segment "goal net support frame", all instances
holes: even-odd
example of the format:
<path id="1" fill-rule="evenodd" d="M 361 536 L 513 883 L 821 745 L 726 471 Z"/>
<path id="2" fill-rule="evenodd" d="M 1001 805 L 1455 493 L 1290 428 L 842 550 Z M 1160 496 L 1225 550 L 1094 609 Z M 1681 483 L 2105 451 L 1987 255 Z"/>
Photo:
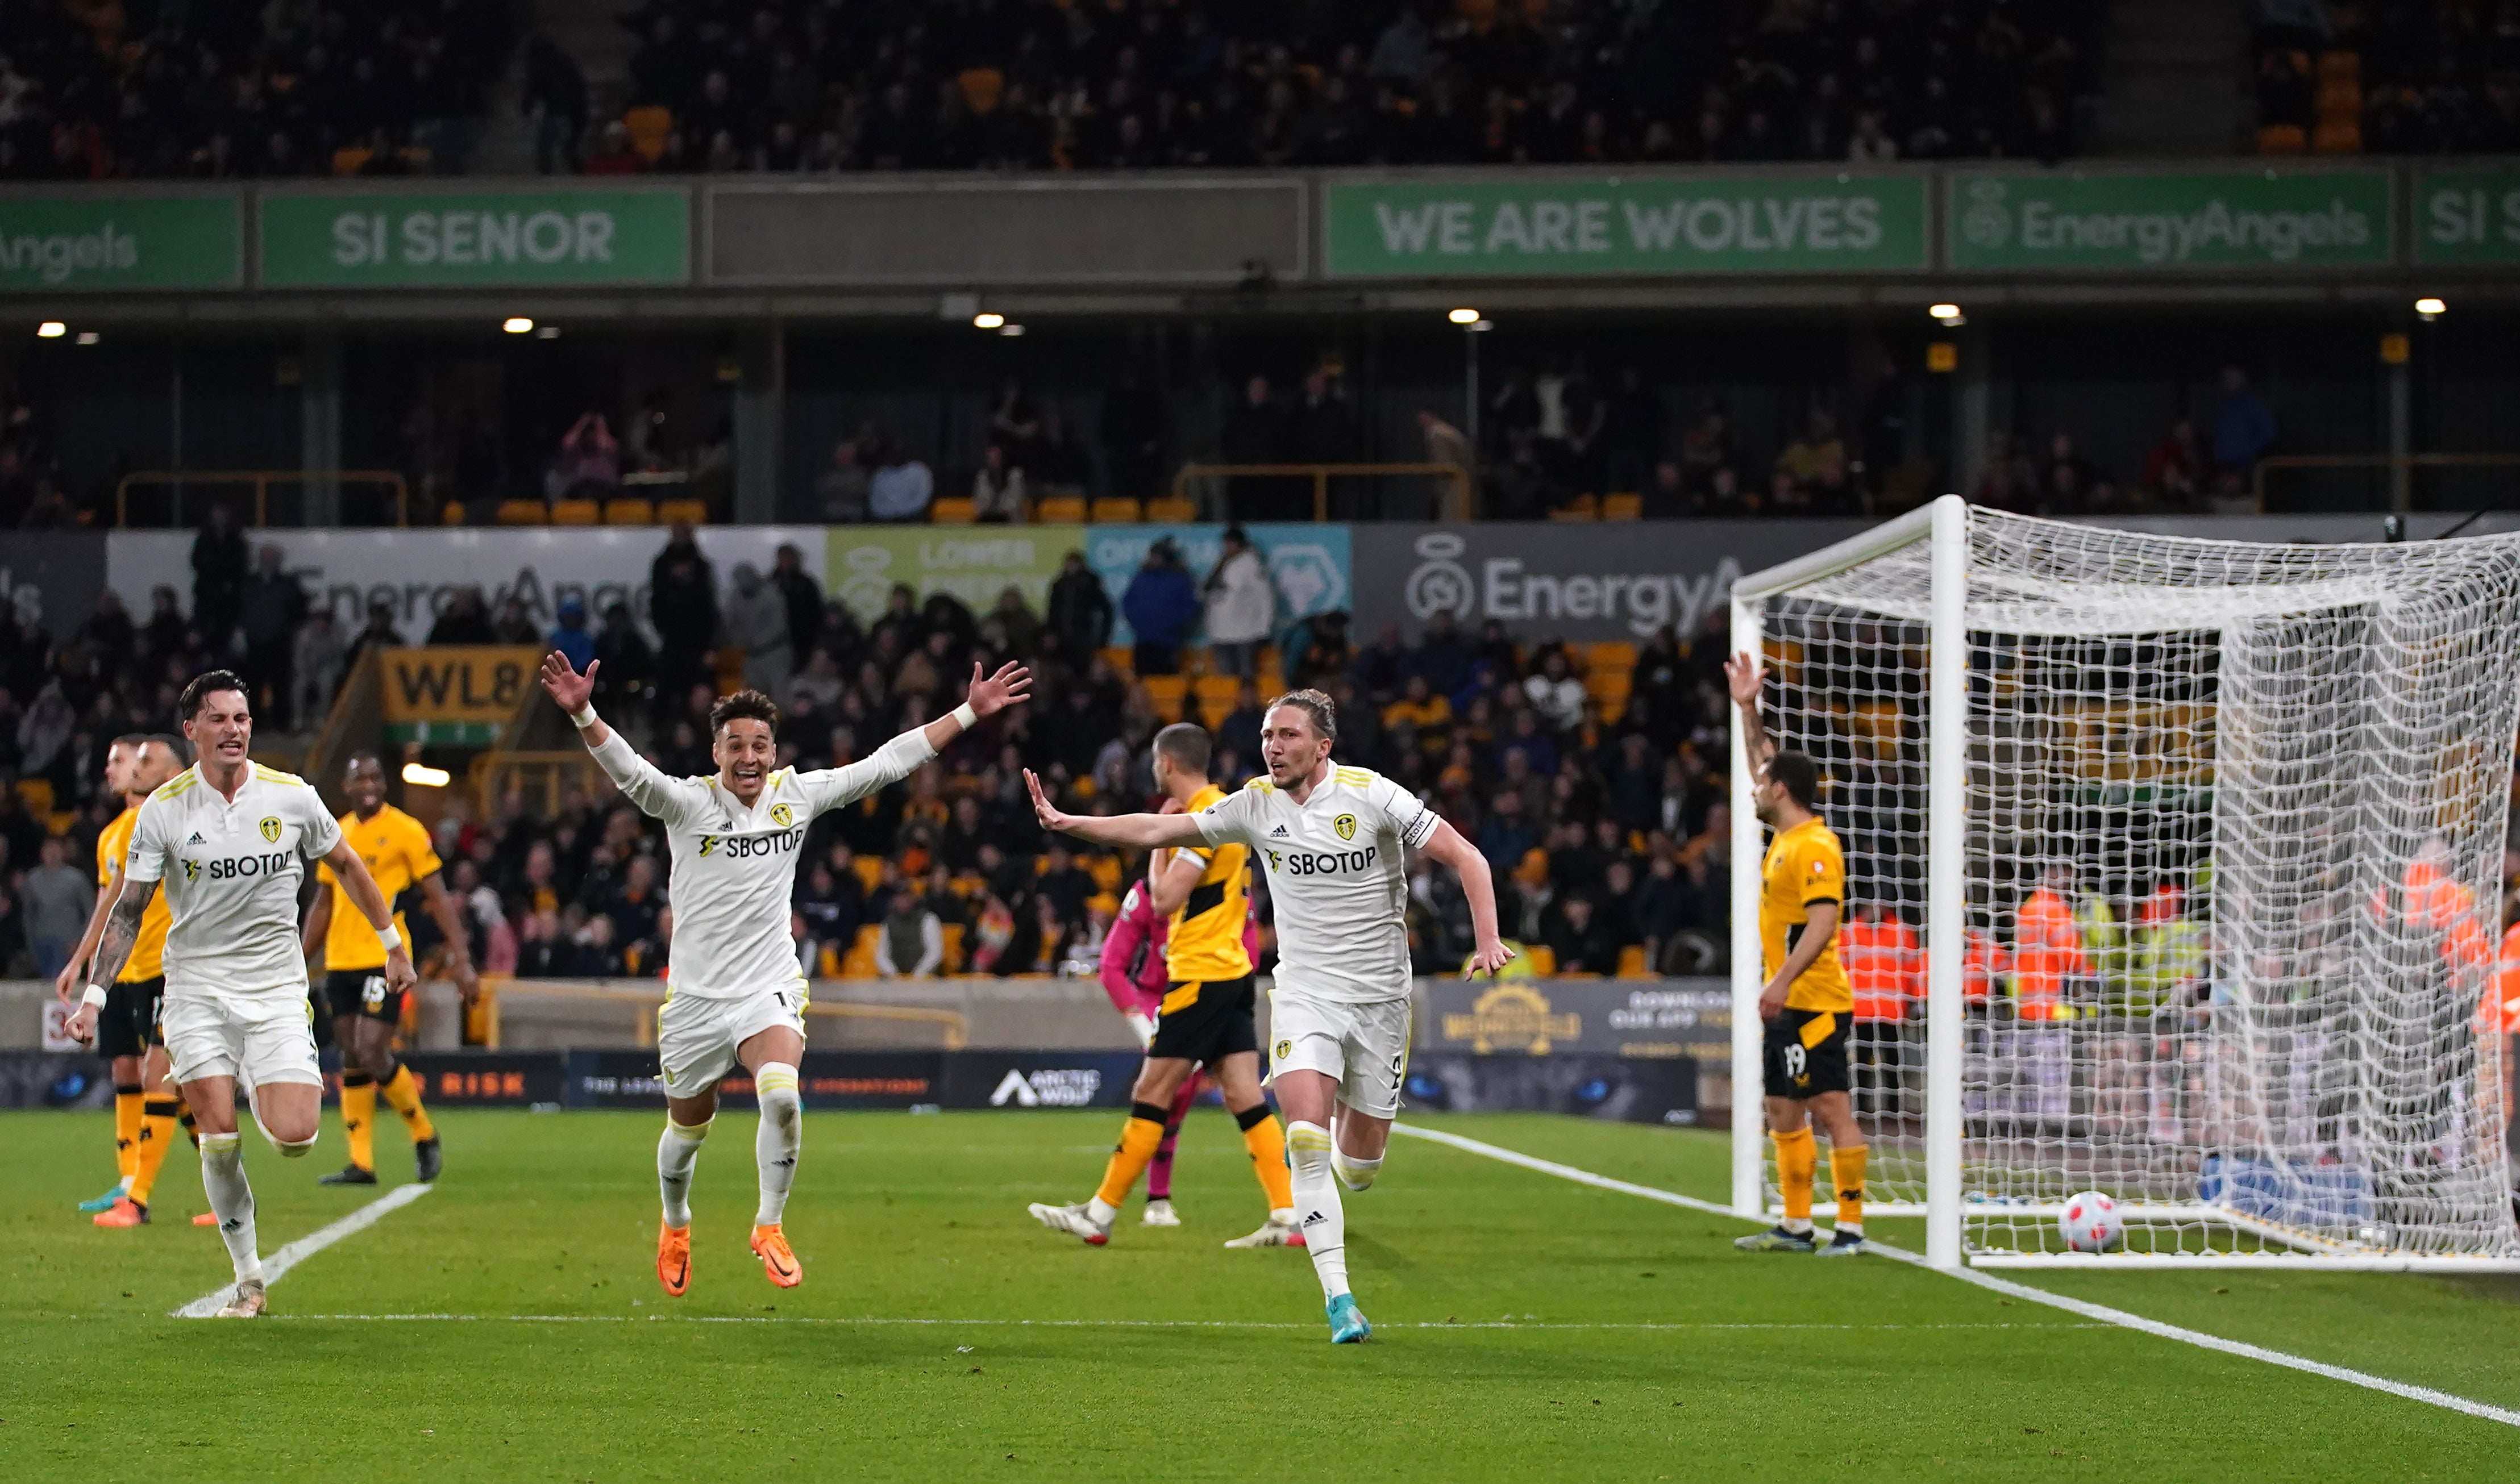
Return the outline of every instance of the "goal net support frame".
<path id="1" fill-rule="evenodd" d="M 2211 712 L 2234 711 L 2220 737 L 2245 732 L 2252 715 L 2218 686 L 2222 630 L 2282 634 L 2305 616 L 2376 609 L 2408 588 L 2444 587 L 2444 563 L 2413 561 L 2420 547 L 2303 549 L 2142 535 L 1980 511 L 1953 494 L 1845 541 L 1736 581 L 1730 605 L 1733 652 L 1768 658 L 1783 641 L 1766 628 L 1772 608 L 1787 628 L 1796 603 L 1898 630 L 1912 654 L 1922 640 L 1921 675 L 1906 674 L 1907 771 L 1921 775 L 1923 847 L 1903 864 L 1921 879 L 1922 1085 L 1908 1073 L 1908 1106 L 1921 1112 L 1922 1135 L 1901 1150 L 1898 1179 L 1885 1182 L 1878 1137 L 1866 1215 L 1926 1219 L 1926 1263 L 1935 1268 L 2065 1266 L 2187 1269 L 2221 1267 L 2454 1272 L 2520 1272 L 2520 1237 L 2511 1215 L 2512 1178 L 2504 1153 L 2503 1041 L 2479 1027 L 2466 1062 L 2467 1106 L 2431 1110 L 2431 1147 L 2373 1153 L 2354 1147 L 2342 1115 L 2323 1114 L 2322 1137 L 2341 1139 L 2368 1184 L 2348 1196 L 2301 1195 L 2302 1183 L 2331 1191 L 2351 1186 L 2347 1177 L 2305 1170 L 2265 1132 L 2274 1119 L 2261 1108 L 2254 1125 L 2226 1121 L 2219 1151 L 2189 1132 L 2175 1152 L 2182 1169 L 2171 1190 L 2160 1180 L 2118 1196 L 2130 1235 L 2124 1250 L 2092 1254 L 2065 1250 L 2053 1228 L 2077 1170 L 2070 1129 L 2039 1147 L 2065 1149 L 2040 1179 L 2015 1178 L 2004 1194 L 2003 1155 L 1987 1132 L 1989 1067 L 2007 1055 L 2005 1032 L 1989 1029 L 1991 1011 L 1981 986 L 1969 987 L 1966 953 L 1985 954 L 1976 932 L 1987 923 L 1989 872 L 2033 869 L 2008 860 L 1989 866 L 1985 832 L 1971 836 L 1972 767 L 1992 767 L 1980 673 L 1980 715 L 1972 720 L 1972 645 L 1982 670 L 1997 636 L 2071 635 L 2085 641 L 2137 643 L 2170 628 L 2204 636 L 2192 649 Z M 1736 717 L 1732 728 L 1728 780 L 1731 814 L 1732 1208 L 1758 1220 L 1781 1211 L 1769 1163 L 1762 1092 L 1761 948 L 1757 922 L 1764 836 L 1755 813 L 1744 741 Z M 2199 917 L 2212 934 L 2216 852 L 2228 843 L 2237 857 L 2267 846 L 2266 839 L 2222 840 L 2250 831 L 2229 812 L 2261 807 L 2246 791 L 2271 775 L 2249 742 L 2231 742 L 2228 758 L 2210 720 L 2194 726 L 2213 822 L 2196 883 Z M 2508 777 L 2520 688 L 2520 659 L 2467 657 L 2467 675 L 2486 675 L 2475 733 L 2500 754 L 2472 764 Z M 2520 620 L 2520 536 L 2451 544 L 2477 550 L 2498 605 L 2474 604 L 2477 624 Z M 2203 948 L 2214 1009 L 2193 1011 L 2187 1023 L 2243 1023 L 2251 985 L 2228 986 L 2236 926 Z M 2499 903 L 2500 840 L 2508 802 L 2506 788 L 2470 812 L 2491 816 L 2461 836 L 2496 840 L 2494 863 L 2471 870 L 2489 913 Z M 2092 581 L 2078 585 L 2070 571 L 2007 568 L 1988 555 L 2012 550 L 2068 553 L 2089 546 Z M 2474 976 L 2447 984 L 2429 1013 L 2435 1045 L 2456 1046 L 2475 1002 L 2450 1006 L 2452 995 L 2474 992 Z M 2458 1182 L 2453 1200 L 2427 1205 L 2420 1192 L 2392 1206 L 2380 1194 L 2437 1177 Z M 1796 746 L 1794 726 L 1779 726 L 1774 678 L 1762 704 L 1773 742 Z M 1898 572 L 1897 595 L 1876 607 L 1867 597 L 1867 573 Z M 2401 691 L 2420 690 L 2415 660 L 2387 672 Z M 2041 611 L 2056 609 L 2060 597 L 2075 607 L 2059 627 L 2042 628 Z M 2452 1207 L 2455 1214 L 2427 1228 L 2408 1212 Z M 2259 1144 L 2234 1153 L 2231 1130 L 2248 1126 Z M 1823 758 L 1822 816 L 1831 814 L 1830 763 Z M 2146 573 L 2185 574 L 2148 593 Z M 2361 868 L 2396 874 L 2401 855 Z M 1862 895 L 1850 847 L 1849 898 Z M 2347 554 L 2322 566 L 2304 551 Z M 2440 1175 L 2445 1147 L 2462 1169 Z M 2243 781 L 2216 789 L 2217 770 Z M 2390 660 L 2385 641 L 2372 639 L 2365 647 Z M 2228 1055 L 2243 1061 L 2252 1048 L 2235 1047 Z M 1815 1214 L 1834 1210 L 1822 1197 Z"/>

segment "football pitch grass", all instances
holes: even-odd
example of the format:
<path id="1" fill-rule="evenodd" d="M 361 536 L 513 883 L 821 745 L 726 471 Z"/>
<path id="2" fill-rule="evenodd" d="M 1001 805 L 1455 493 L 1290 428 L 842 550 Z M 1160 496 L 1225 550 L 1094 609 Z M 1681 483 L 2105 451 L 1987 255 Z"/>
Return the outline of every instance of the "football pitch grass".
<path id="1" fill-rule="evenodd" d="M 10 1192 L 0 1262 L 0 1478 L 339 1479 L 1059 1478 L 1743 1479 L 1827 1478 L 2476 1479 L 2513 1476 L 2520 1427 L 2076 1316 L 1878 1256 L 1848 1261 L 1734 1252 L 1749 1224 L 1578 1184 L 1424 1140 L 1396 1140 L 1380 1185 L 1347 1201 L 1351 1270 L 1374 1341 L 1329 1347 L 1312 1268 L 1299 1250 L 1225 1251 L 1219 1243 L 1257 1225 L 1261 1201 L 1231 1121 L 1203 1107 L 1185 1132 L 1175 1186 L 1184 1228 L 1143 1229 L 1135 1200 L 1103 1250 L 1043 1232 L 1023 1205 L 1087 1193 L 1120 1120 L 1113 1112 L 812 1113 L 788 1228 L 807 1274 L 801 1288 L 774 1289 L 743 1246 L 753 1200 L 752 1117 L 721 1116 L 695 1182 L 695 1280 L 687 1299 L 665 1300 L 653 1281 L 655 1113 L 443 1112 L 447 1172 L 435 1191 L 306 1259 L 271 1289 L 271 1318 L 252 1324 L 168 1318 L 228 1277 L 187 1149 L 170 1157 L 153 1227 L 99 1232 L 71 1208 L 111 1173 L 106 1114 L 0 1114 Z M 2173 1325 L 2520 1410 L 2520 1281 L 2215 1271 L 2196 1274 L 2014 1272 L 2008 1278 Z M 1726 1188 L 1722 1135 L 1497 1113 L 1412 1121 L 1620 1180 L 1719 1200 Z M 331 1115 L 315 1156 L 293 1163 L 248 1137 L 265 1257 L 383 1193 L 314 1185 L 342 1155 Z M 387 1181 L 408 1175 L 407 1143 L 389 1121 L 377 1140 Z M 1874 1235 L 1921 1250 L 1920 1223 L 1877 1222 Z"/>

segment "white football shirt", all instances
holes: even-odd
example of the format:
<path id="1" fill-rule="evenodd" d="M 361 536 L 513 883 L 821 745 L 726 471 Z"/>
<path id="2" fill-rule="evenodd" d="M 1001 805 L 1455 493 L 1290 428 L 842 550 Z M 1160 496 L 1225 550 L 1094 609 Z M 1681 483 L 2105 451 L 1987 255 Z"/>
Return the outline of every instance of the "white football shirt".
<path id="1" fill-rule="evenodd" d="M 845 768 L 803 773 L 783 768 L 770 775 L 749 810 L 712 778 L 669 778 L 640 755 L 616 730 L 592 754 L 628 799 L 666 826 L 671 861 L 667 895 L 674 916 L 667 976 L 670 993 L 700 999 L 729 999 L 800 983 L 803 977 L 790 930 L 793 879 L 808 827 L 819 813 L 857 801 L 906 777 L 936 755 L 918 728 Z"/>
<path id="2" fill-rule="evenodd" d="M 339 827 L 313 787 L 293 775 L 254 764 L 232 802 L 204 780 L 198 763 L 155 790 L 141 807 L 124 869 L 127 881 L 160 881 L 172 918 L 163 957 L 168 995 L 211 993 L 305 995 L 307 978 L 296 911 L 305 861 L 326 856 L 342 840 Z"/>
<path id="3" fill-rule="evenodd" d="M 1405 916 L 1407 884 L 1403 846 L 1421 847 L 1438 826 L 1440 817 L 1395 784 L 1370 770 L 1336 765 L 1300 806 L 1263 776 L 1194 816 L 1207 844 L 1243 843 L 1266 872 L 1275 911 L 1279 955 L 1276 983 L 1342 1003 L 1376 1003 L 1409 996 L 1412 980 Z"/>

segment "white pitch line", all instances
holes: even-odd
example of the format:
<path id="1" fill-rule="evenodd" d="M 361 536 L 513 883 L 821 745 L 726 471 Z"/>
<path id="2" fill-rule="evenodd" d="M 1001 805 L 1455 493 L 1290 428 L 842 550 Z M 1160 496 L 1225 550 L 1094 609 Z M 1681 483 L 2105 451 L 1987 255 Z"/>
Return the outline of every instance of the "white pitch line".
<path id="1" fill-rule="evenodd" d="M 2213 1351 L 2282 1367 L 2520 1428 L 2520 1412 L 2491 1404 L 2160 1322 L 2110 1307 L 2058 1294 L 1963 1267 L 1947 1275 L 1998 1293 L 2048 1306 L 2091 1320 Z M 1726 1205 L 1607 1177 L 1452 1134 L 1394 1122 L 1392 1131 L 1578 1183 L 1736 1220 L 1765 1224 L 1767 1217 L 1745 1218 Z M 1868 1248 L 1894 1259 L 1922 1266 L 1923 1256 L 1876 1239 L 1868 1239 Z"/>
<path id="2" fill-rule="evenodd" d="M 977 1318 L 652 1315 L 483 1315 L 441 1313 L 396 1314 L 297 1314 L 266 1316 L 281 1320 L 368 1323 L 442 1323 L 594 1324 L 660 1322 L 669 1323 L 849 1327 L 1258 1329 L 1315 1329 L 1317 1325 L 1260 1321 L 1062 1320 Z M 1912 1325 L 1908 1324 L 1636 1323 L 1501 1321 L 1497 1322 L 1420 1322 L 1387 1325 L 1383 1328 L 1446 1330 L 1464 1329 L 1639 1331 L 1688 1330 L 1826 1330 L 2015 1329 L 2075 1330 L 2110 1327 L 2102 1324 L 1971 1323 Z"/>
<path id="3" fill-rule="evenodd" d="M 434 1188 L 430 1184 L 411 1183 L 400 1187 L 309 1235 L 288 1243 L 262 1262 L 266 1287 L 275 1284 L 298 1263 L 337 1242 L 370 1227 L 392 1212 L 417 1200 Z M 237 1286 L 232 1282 L 173 1310 L 172 1317 L 194 1319 L 212 1318 L 234 1298 Z"/>

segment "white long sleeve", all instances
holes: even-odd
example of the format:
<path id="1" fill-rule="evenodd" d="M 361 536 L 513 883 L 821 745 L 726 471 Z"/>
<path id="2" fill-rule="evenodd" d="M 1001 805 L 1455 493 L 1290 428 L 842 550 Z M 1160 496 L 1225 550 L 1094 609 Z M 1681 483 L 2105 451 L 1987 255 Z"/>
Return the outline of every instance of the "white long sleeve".
<path id="1" fill-rule="evenodd" d="M 593 757 L 628 799 L 645 813 L 669 824 L 680 822 L 695 800 L 705 795 L 708 786 L 701 780 L 669 778 L 643 757 L 617 728 L 610 728 L 604 743 L 590 749 Z"/>
<path id="2" fill-rule="evenodd" d="M 935 749 L 927 743 L 923 728 L 915 728 L 896 736 L 874 753 L 840 768 L 796 774 L 796 782 L 811 802 L 812 813 L 817 814 L 857 801 L 906 778 L 936 756 Z"/>

